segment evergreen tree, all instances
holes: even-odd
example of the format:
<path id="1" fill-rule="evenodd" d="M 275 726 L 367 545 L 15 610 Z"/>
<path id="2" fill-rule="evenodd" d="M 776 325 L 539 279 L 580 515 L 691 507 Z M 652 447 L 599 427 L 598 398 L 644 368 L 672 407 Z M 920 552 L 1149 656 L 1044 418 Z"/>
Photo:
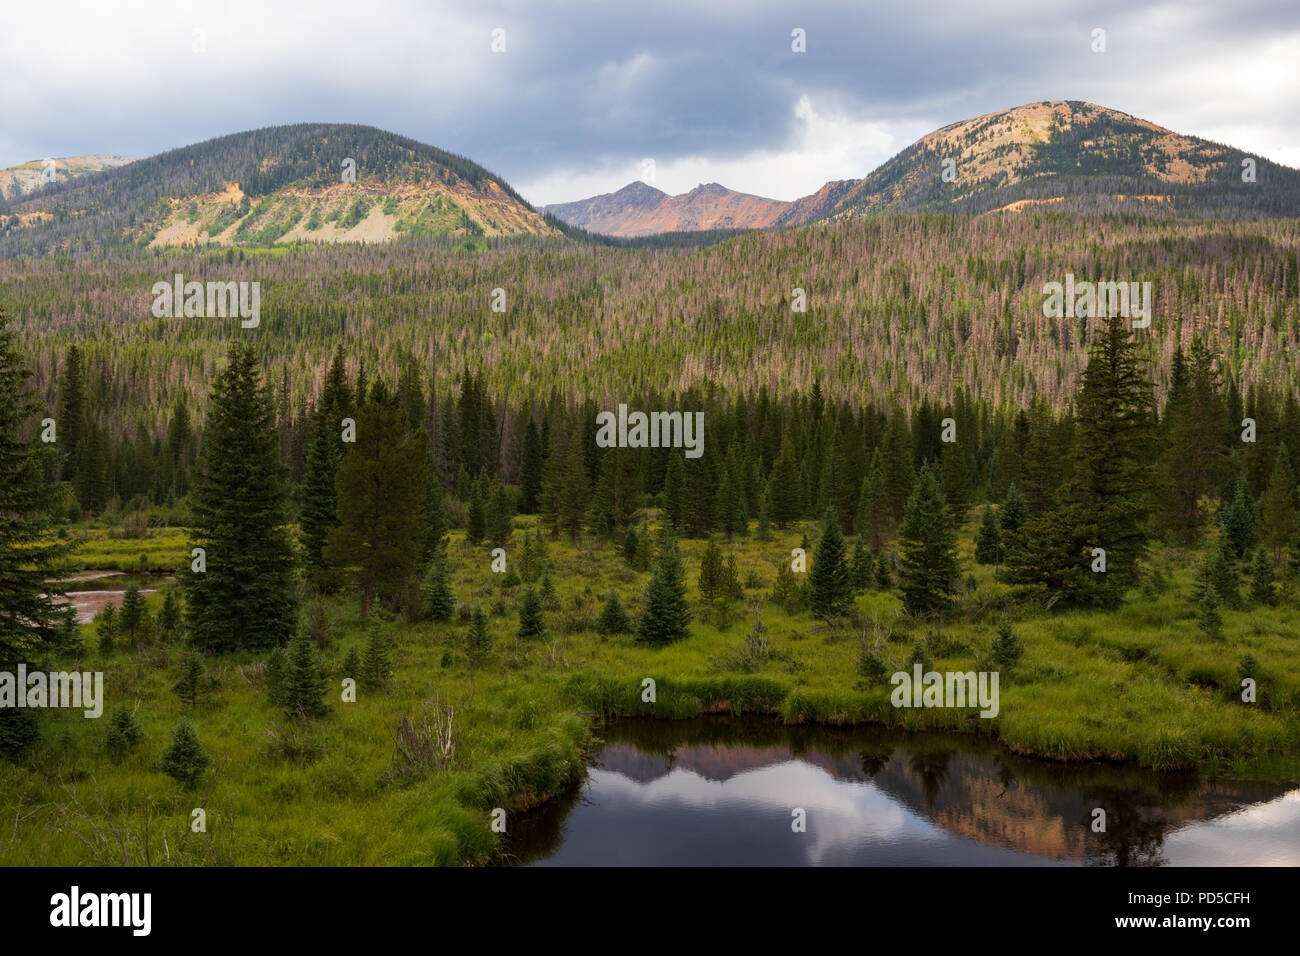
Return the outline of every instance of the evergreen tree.
<path id="1" fill-rule="evenodd" d="M 822 531 L 809 577 L 810 591 L 810 606 L 814 615 L 820 618 L 827 619 L 847 613 L 852 607 L 852 586 L 845 554 L 844 539 L 839 527 L 838 519 L 833 510 L 828 510 L 823 521 Z"/>
<path id="2" fill-rule="evenodd" d="M 385 383 L 376 380 L 366 403 L 357 414 L 357 436 L 338 471 L 339 525 L 330 532 L 324 553 L 327 560 L 340 566 L 350 566 L 361 593 L 361 618 L 367 619 L 375 596 L 393 603 L 401 601 L 423 555 L 424 504 L 427 493 L 427 437 L 423 430 L 408 431 L 404 413 Z"/>
<path id="3" fill-rule="evenodd" d="M 930 470 L 922 470 L 907 505 L 900 531 L 901 567 L 901 586 L 905 610 L 914 615 L 947 611 L 957 584 L 956 531 L 938 482 Z"/>
<path id="4" fill-rule="evenodd" d="M 1014 481 L 1009 484 L 998 515 L 1000 530 L 1004 535 L 1013 535 L 1017 533 L 1027 518 L 1027 507 L 1023 496 Z"/>
<path id="5" fill-rule="evenodd" d="M 492 639 L 488 627 L 487 615 L 482 608 L 476 605 L 472 614 L 471 626 L 466 636 L 465 645 L 467 654 L 471 667 L 477 668 L 485 661 L 491 651 Z"/>
<path id="6" fill-rule="evenodd" d="M 541 600 L 534 588 L 530 586 L 525 589 L 520 606 L 517 636 L 522 640 L 542 639 L 546 633 L 546 628 L 542 613 Z"/>
<path id="7" fill-rule="evenodd" d="M 1023 656 L 1024 648 L 1023 641 L 1016 635 L 1010 622 L 1005 620 L 998 623 L 996 636 L 990 650 L 990 664 L 999 671 L 1008 673 L 1012 672 Z"/>
<path id="8" fill-rule="evenodd" d="M 138 643 L 146 605 L 140 589 L 137 584 L 131 583 L 126 589 L 123 596 L 118 623 L 119 632 L 131 646 Z"/>
<path id="9" fill-rule="evenodd" d="M 434 554 L 428 565 L 422 590 L 422 613 L 426 619 L 434 621 L 446 621 L 450 619 L 455 610 L 455 598 L 449 583 L 449 572 L 446 553 L 439 548 Z"/>
<path id="10" fill-rule="evenodd" d="M 261 384 L 254 352 L 237 344 L 230 348 L 228 367 L 216 377 L 193 488 L 190 526 L 191 544 L 206 549 L 206 572 L 184 574 L 185 615 L 191 643 L 197 648 L 221 651 L 271 647 L 283 644 L 296 630 L 295 552 L 289 538 L 284 464 L 279 460 L 273 402 Z"/>
<path id="11" fill-rule="evenodd" d="M 636 566 L 637 553 L 639 546 L 639 538 L 634 524 L 629 524 L 624 539 L 622 550 L 623 558 L 632 566 Z"/>
<path id="12" fill-rule="evenodd" d="M 427 566 L 433 559 L 436 552 L 445 552 L 448 523 L 446 512 L 445 494 L 442 482 L 431 456 L 426 461 L 426 470 L 427 478 L 424 517 L 424 526 L 421 547 L 421 562 Z"/>
<path id="13" fill-rule="evenodd" d="M 855 544 L 850 567 L 850 576 L 854 589 L 860 592 L 871 588 L 873 580 L 874 560 L 870 551 L 865 546 L 862 538 L 859 534 L 855 539 Z"/>
<path id="14" fill-rule="evenodd" d="M 675 527 L 680 527 L 686 519 L 686 481 L 682 455 L 670 450 L 664 454 L 668 455 L 663 493 L 663 512 L 666 519 Z"/>
<path id="15" fill-rule="evenodd" d="M 721 575 L 720 586 L 720 595 L 723 600 L 741 600 L 744 596 L 744 586 L 740 579 L 736 556 L 732 554 L 727 556 Z"/>
<path id="16" fill-rule="evenodd" d="M 766 491 L 766 516 L 781 529 L 793 521 L 798 519 L 802 513 L 800 477 L 795 464 L 795 452 L 788 434 L 782 440 L 781 449 L 770 473 Z"/>
<path id="17" fill-rule="evenodd" d="M 638 626 L 637 640 L 652 645 L 662 645 L 686 637 L 690 614 L 686 599 L 686 588 L 680 554 L 670 526 L 666 525 L 663 529 L 658 553 L 650 580 L 647 584 L 644 601 L 645 609 Z"/>
<path id="18" fill-rule="evenodd" d="M 60 380 L 59 397 L 59 416 L 57 422 L 57 438 L 64 455 L 60 473 L 63 481 L 75 483 L 79 478 L 86 414 L 84 380 L 81 352 L 77 345 L 72 344 L 67 347 Z"/>
<path id="19" fill-rule="evenodd" d="M 538 507 L 542 485 L 543 459 L 541 439 L 535 422 L 530 417 L 524 436 L 522 457 L 520 463 L 520 471 L 521 511 L 525 514 L 536 514 Z"/>
<path id="20" fill-rule="evenodd" d="M 997 514 L 993 512 L 991 506 L 985 506 L 980 526 L 974 539 L 974 557 L 978 563 L 986 565 L 996 565 L 1002 562 L 1004 554 L 1000 524 Z"/>
<path id="21" fill-rule="evenodd" d="M 1199 601 L 1199 609 L 1198 624 L 1202 632 L 1212 639 L 1217 640 L 1222 637 L 1223 620 L 1220 611 L 1220 600 L 1214 588 L 1206 588 Z"/>
<path id="22" fill-rule="evenodd" d="M 878 556 L 875 569 L 875 583 L 877 588 L 881 590 L 890 590 L 893 586 L 892 568 L 890 560 L 886 553 L 882 550 Z"/>
<path id="23" fill-rule="evenodd" d="M 182 719 L 174 726 L 172 740 L 161 756 L 159 763 L 160 770 L 186 786 L 193 786 L 203 774 L 211 763 L 211 759 L 203 748 L 191 723 L 186 719 Z"/>
<path id="24" fill-rule="evenodd" d="M 493 481 L 487 500 L 486 524 L 486 535 L 491 543 L 500 546 L 508 544 L 512 534 L 515 511 L 515 502 L 514 497 L 508 488 L 499 482 Z"/>
<path id="25" fill-rule="evenodd" d="M 167 588 L 164 592 L 163 601 L 158 621 L 158 629 L 164 640 L 169 642 L 175 640 L 179 636 L 182 617 L 182 610 L 179 599 L 179 591 L 175 588 Z"/>
<path id="26" fill-rule="evenodd" d="M 541 604 L 544 608 L 555 608 L 559 606 L 558 598 L 549 568 L 543 568 L 539 582 L 539 597 Z"/>
<path id="27" fill-rule="evenodd" d="M 710 539 L 701 561 L 697 584 L 701 598 L 705 604 L 712 605 L 721 595 L 722 584 L 723 564 L 721 552 L 716 542 Z"/>
<path id="28" fill-rule="evenodd" d="M 1293 480 L 1286 467 L 1286 446 L 1284 445 L 1277 456 L 1261 504 L 1261 535 L 1263 543 L 1270 549 L 1274 562 L 1280 562 L 1286 545 L 1295 536 L 1297 529 L 1297 514 Z"/>
<path id="29" fill-rule="evenodd" d="M 1252 599 L 1255 603 L 1271 606 L 1276 603 L 1277 597 L 1273 564 L 1264 548 L 1259 548 L 1255 553 L 1252 565 L 1252 582 L 1251 593 Z"/>
<path id="30" fill-rule="evenodd" d="M 203 693 L 206 675 L 201 655 L 191 650 L 185 655 L 181 667 L 181 676 L 175 687 L 175 691 L 182 702 L 192 706 L 196 706 Z"/>
<path id="31" fill-rule="evenodd" d="M 143 739 L 143 732 L 135 718 L 133 711 L 123 707 L 117 707 L 110 716 L 105 740 L 106 750 L 113 761 L 119 763 L 129 755 Z"/>
<path id="32" fill-rule="evenodd" d="M 363 682 L 364 677 L 361 656 L 356 647 L 351 646 L 342 661 L 340 670 L 342 678 L 350 678 L 359 683 Z"/>
<path id="33" fill-rule="evenodd" d="M 596 622 L 596 628 L 599 633 L 606 635 L 628 634 L 632 632 L 633 626 L 615 590 L 611 589 Z"/>
<path id="34" fill-rule="evenodd" d="M 302 551 L 304 568 L 309 578 L 317 587 L 328 588 L 333 584 L 332 570 L 324 558 L 323 551 L 330 532 L 338 525 L 336 480 L 338 467 L 343 457 L 341 424 L 321 411 L 310 423 L 311 442 L 308 452 L 299 512 L 299 541 Z"/>
<path id="35" fill-rule="evenodd" d="M 307 637 L 297 637 L 290 643 L 282 693 L 283 706 L 289 717 L 315 718 L 322 715 L 329 709 L 322 698 L 327 690 L 327 682 L 320 663 L 315 645 Z"/>
<path id="36" fill-rule="evenodd" d="M 392 674 L 387 637 L 380 628 L 372 626 L 368 628 L 365 650 L 361 660 L 361 683 L 368 688 L 376 689 L 386 685 Z"/>
<path id="37" fill-rule="evenodd" d="M 1234 557 L 1238 559 L 1244 558 L 1254 547 L 1256 538 L 1255 532 L 1254 509 L 1246 479 L 1240 476 L 1234 484 L 1232 498 L 1226 501 L 1220 515 L 1220 526 L 1222 537 L 1230 548 Z"/>
<path id="38" fill-rule="evenodd" d="M 1239 576 L 1230 552 L 1230 546 L 1221 540 L 1205 559 L 1199 572 L 1195 593 L 1199 603 L 1207 589 L 1214 591 L 1218 603 L 1231 607 L 1236 607 L 1240 604 L 1239 583 Z"/>
<path id="39" fill-rule="evenodd" d="M 482 477 L 474 484 L 469 503 L 466 531 L 466 542 L 476 545 L 482 543 L 487 533 L 487 522 L 485 494 Z"/>
<path id="40" fill-rule="evenodd" d="M 891 504 L 888 498 L 880 452 L 878 448 L 872 455 L 868 472 L 861 485 L 857 507 L 856 525 L 859 536 L 865 538 L 871 550 L 876 551 L 880 549 L 891 528 L 893 520 Z"/>
<path id="41" fill-rule="evenodd" d="M 101 655 L 106 656 L 110 655 L 116 646 L 118 626 L 115 606 L 110 600 L 96 616 L 95 621 L 98 638 L 98 647 Z"/>

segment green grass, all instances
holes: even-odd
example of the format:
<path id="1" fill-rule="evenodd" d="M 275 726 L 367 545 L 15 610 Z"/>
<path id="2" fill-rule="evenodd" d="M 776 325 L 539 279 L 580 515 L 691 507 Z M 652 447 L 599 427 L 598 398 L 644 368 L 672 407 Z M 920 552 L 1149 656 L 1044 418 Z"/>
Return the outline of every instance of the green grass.
<path id="1" fill-rule="evenodd" d="M 267 703 L 258 656 L 236 655 L 206 660 L 215 685 L 191 716 L 215 766 L 195 792 L 187 791 L 153 768 L 175 722 L 186 710 L 173 692 L 183 651 L 172 646 L 118 651 L 104 661 L 85 627 L 81 668 L 105 671 L 107 705 L 101 721 L 62 711 L 45 712 L 42 739 L 28 766 L 0 765 L 0 864 L 144 863 L 203 863 L 359 865 L 479 863 L 491 859 L 497 839 L 489 824 L 492 809 L 521 810 L 548 799 L 579 780 L 595 720 L 602 715 L 645 715 L 674 719 L 713 713 L 767 713 L 791 722 L 869 723 L 992 735 L 1016 753 L 1060 760 L 1123 760 L 1160 770 L 1193 768 L 1240 777 L 1299 779 L 1300 611 L 1294 604 L 1225 611 L 1225 638 L 1215 642 L 1199 633 L 1189 609 L 1193 559 L 1161 551 L 1165 582 L 1113 612 L 1031 612 L 984 568 L 970 564 L 970 527 L 960 543 L 966 569 L 974 568 L 978 587 L 961 598 L 951 621 L 938 630 L 904 617 L 896 594 L 871 591 L 858 597 L 854 620 L 831 625 L 763 603 L 762 615 L 773 652 L 766 662 L 739 669 L 749 622 L 741 608 L 719 626 L 701 613 L 694 583 L 705 542 L 681 541 L 696 616 L 687 639 L 663 648 L 642 647 L 629 636 L 603 637 L 591 628 L 605 594 L 614 587 L 635 619 L 648 574 L 631 569 L 612 545 L 547 543 L 560 607 L 547 611 L 548 641 L 520 644 L 514 637 L 519 587 L 506 589 L 491 571 L 489 547 L 470 547 L 456 534 L 449 545 L 457 599 L 489 609 L 495 647 L 485 667 L 473 671 L 461 646 L 468 622 L 437 624 L 387 620 L 395 677 L 384 691 L 359 690 L 357 703 L 341 703 L 339 666 L 350 647 L 362 648 L 365 632 L 354 595 L 331 596 L 321 604 L 333 634 L 324 655 L 330 674 L 332 711 L 305 726 L 286 720 Z M 856 673 L 862 627 L 888 635 L 881 651 L 890 670 L 903 669 L 914 637 L 928 640 L 936 669 L 979 670 L 1003 613 L 1013 619 L 1027 649 L 1022 663 L 1002 685 L 999 717 L 981 720 L 973 710 L 892 708 L 887 683 L 867 687 Z M 455 756 L 449 766 L 390 779 L 397 722 L 433 698 L 455 704 Z M 163 529 L 144 539 L 110 538 L 98 529 L 77 558 L 90 567 L 136 567 L 141 552 L 160 568 L 177 569 L 188 560 L 183 531 Z M 765 598 L 781 562 L 811 526 L 774 531 L 773 540 L 738 539 L 722 547 L 737 556 L 742 580 L 752 569 L 762 584 L 746 596 Z M 146 741 L 119 767 L 103 751 L 108 711 L 136 704 Z M 1237 661 L 1248 652 L 1259 661 L 1262 701 L 1250 707 L 1237 699 Z M 207 810 L 208 833 L 190 834 L 186 824 L 194 806 Z M 514 558 L 532 518 L 520 518 L 509 553 Z M 642 702 L 643 679 L 656 681 L 657 702 Z M 149 599 L 155 617 L 162 595 Z"/>

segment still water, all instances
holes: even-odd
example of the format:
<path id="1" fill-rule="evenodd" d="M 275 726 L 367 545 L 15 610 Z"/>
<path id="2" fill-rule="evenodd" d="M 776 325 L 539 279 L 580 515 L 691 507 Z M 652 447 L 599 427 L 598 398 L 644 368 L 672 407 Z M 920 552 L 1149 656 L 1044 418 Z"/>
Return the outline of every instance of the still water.
<path id="1" fill-rule="evenodd" d="M 503 862 L 530 865 L 1077 865 L 1300 865 L 1300 789 L 1289 785 L 1212 781 L 1193 774 L 1158 774 L 1127 765 L 1066 765 L 1015 757 L 991 741 L 963 736 L 903 734 L 876 728 L 850 729 L 786 727 L 772 721 L 716 718 L 685 722 L 616 721 L 600 729 L 602 741 L 583 784 L 564 797 L 512 823 Z M 1106 832 L 1093 832 L 1094 809 L 1106 810 Z M 803 810 L 804 832 L 794 832 L 795 810 Z"/>

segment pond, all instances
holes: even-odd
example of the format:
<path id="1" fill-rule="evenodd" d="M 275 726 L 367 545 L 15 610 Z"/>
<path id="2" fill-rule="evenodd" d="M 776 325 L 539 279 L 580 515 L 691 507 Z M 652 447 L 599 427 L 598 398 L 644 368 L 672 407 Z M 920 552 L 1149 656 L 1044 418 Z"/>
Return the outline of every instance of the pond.
<path id="1" fill-rule="evenodd" d="M 606 724 L 585 781 L 565 796 L 511 822 L 502 862 L 518 865 L 926 865 L 1300 865 L 1300 789 L 1284 784 L 1214 781 L 1195 774 L 1160 774 L 1123 764 L 1066 764 L 1016 757 L 988 738 L 857 728 L 788 727 L 771 720 L 711 718 L 685 722 L 626 720 Z M 1094 832 L 1096 809 L 1105 810 L 1105 832 Z"/>

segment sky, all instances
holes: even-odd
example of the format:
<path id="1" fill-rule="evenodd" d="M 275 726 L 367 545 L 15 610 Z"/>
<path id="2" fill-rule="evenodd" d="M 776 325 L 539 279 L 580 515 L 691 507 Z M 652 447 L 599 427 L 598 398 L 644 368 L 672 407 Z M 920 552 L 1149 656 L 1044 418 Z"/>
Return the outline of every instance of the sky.
<path id="1" fill-rule="evenodd" d="M 809 194 L 831 180 L 861 177 L 929 131 L 974 116 L 1045 99 L 1085 100 L 1300 168 L 1300 4 L 1293 0 L 1157 3 L 1124 0 L 1007 2 L 688 0 L 364 0 L 172 0 L 73 0 L 55 5 L 15 2 L 0 19 L 0 168 L 36 159 L 102 153 L 140 157 L 237 131 L 295 122 L 351 122 L 381 127 L 468 157 L 504 178 L 534 205 L 579 200 L 642 179 L 673 195 L 714 180 L 739 191 L 786 200 Z M 794 51 L 796 30 L 803 31 L 804 52 Z"/>

